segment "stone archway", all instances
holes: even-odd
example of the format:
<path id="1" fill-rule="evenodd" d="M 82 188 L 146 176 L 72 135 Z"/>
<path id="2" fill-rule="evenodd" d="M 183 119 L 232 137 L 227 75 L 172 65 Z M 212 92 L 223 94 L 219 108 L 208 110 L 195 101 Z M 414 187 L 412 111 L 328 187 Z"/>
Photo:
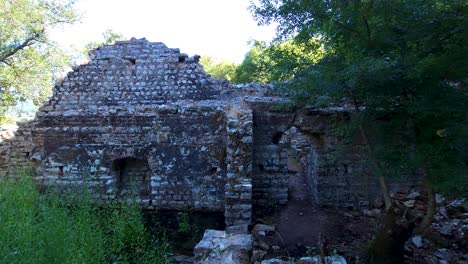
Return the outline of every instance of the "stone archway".
<path id="1" fill-rule="evenodd" d="M 148 198 L 151 192 L 150 178 L 151 174 L 151 170 L 148 164 L 147 160 L 140 159 L 134 158 L 122 158 L 116 159 L 112 162 L 112 169 L 114 173 L 117 184 L 117 198 L 132 197 L 137 197 L 141 199 Z"/>
<path id="2" fill-rule="evenodd" d="M 296 127 L 292 127 L 283 133 L 279 142 L 281 146 L 281 155 L 285 160 L 285 164 L 287 168 L 288 180 L 288 200 L 298 200 L 310 202 L 316 205 L 318 204 L 317 177 L 317 155 L 316 150 L 309 137 L 302 133 Z"/>

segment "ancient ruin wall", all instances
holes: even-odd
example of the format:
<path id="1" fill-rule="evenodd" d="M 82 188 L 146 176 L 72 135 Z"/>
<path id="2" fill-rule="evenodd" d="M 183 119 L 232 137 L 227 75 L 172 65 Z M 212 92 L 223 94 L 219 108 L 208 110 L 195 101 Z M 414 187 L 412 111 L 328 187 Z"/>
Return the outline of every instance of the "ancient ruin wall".
<path id="1" fill-rule="evenodd" d="M 252 213 L 252 205 L 265 206 L 288 203 L 292 198 L 302 197 L 319 206 L 346 206 L 365 205 L 378 195 L 378 186 L 369 179 L 365 157 L 358 142 L 345 152 L 337 151 L 338 140 L 333 130 L 336 123 L 344 121 L 349 113 L 346 109 L 284 108 L 289 100 L 273 92 L 268 85 L 251 84 L 236 86 L 230 85 L 227 81 L 212 79 L 198 63 L 198 56 L 189 57 L 178 50 L 167 48 L 164 44 L 133 39 L 101 47 L 91 53 L 91 61 L 74 69 L 54 90 L 53 95 L 47 104 L 40 109 L 35 120 L 22 125 L 14 134 L 0 131 L 0 176 L 13 175 L 20 165 L 29 164 L 35 167 L 38 182 L 72 192 L 84 187 L 91 189 L 94 197 L 101 200 L 124 199 L 129 195 L 136 196 L 145 208 L 172 209 L 191 209 L 223 212 L 228 225 L 249 223 Z"/>
<path id="2" fill-rule="evenodd" d="M 77 191 L 85 185 L 91 189 L 95 198 L 104 200 L 124 198 L 130 194 L 137 196 L 141 204 L 148 208 L 180 209 L 189 207 L 200 210 L 225 211 L 224 199 L 227 168 L 226 159 L 228 137 L 226 109 L 228 105 L 220 101 L 232 92 L 233 88 L 225 81 L 211 79 L 197 62 L 199 57 L 190 58 L 176 49 L 167 48 L 164 44 L 133 39 L 129 41 L 118 42 L 112 46 L 103 46 L 91 52 L 91 61 L 74 69 L 54 90 L 53 96 L 45 106 L 41 107 L 36 119 L 27 125 L 32 129 L 21 129 L 1 142 L 2 165 L 1 170 L 3 175 L 15 173 L 14 168 L 28 160 L 33 160 L 37 169 L 37 178 L 40 183 L 65 190 Z"/>
<path id="3" fill-rule="evenodd" d="M 19 123 L 19 125 L 8 125 L 0 126 L 0 177 L 27 174 L 31 173 L 31 168 L 38 164 L 31 160 L 31 158 L 36 147 L 32 137 L 32 126 L 28 123 Z"/>

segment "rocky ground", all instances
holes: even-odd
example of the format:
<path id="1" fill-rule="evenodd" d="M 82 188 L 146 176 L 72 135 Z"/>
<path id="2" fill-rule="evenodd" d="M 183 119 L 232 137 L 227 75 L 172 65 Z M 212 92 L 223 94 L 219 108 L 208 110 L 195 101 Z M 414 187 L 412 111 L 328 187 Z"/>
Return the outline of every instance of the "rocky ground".
<path id="1" fill-rule="evenodd" d="M 442 264 L 449 263 L 464 264 L 468 263 L 468 201 L 460 199 L 456 200 L 448 201 L 441 196 L 437 196 L 437 211 L 432 224 L 422 235 L 417 235 L 410 238 L 405 245 L 405 256 L 407 263 L 424 264 Z"/>
<path id="2" fill-rule="evenodd" d="M 256 216 L 256 225 L 252 231 L 254 238 L 254 248 L 252 263 L 271 263 L 269 262 L 261 262 L 272 258 L 276 261 L 298 259 L 305 256 L 316 256 L 322 249 L 326 255 L 338 255 L 343 256 L 347 263 L 364 263 L 363 258 L 370 243 L 377 232 L 383 216 L 383 208 L 377 203 L 377 208 L 362 210 L 335 210 L 318 209 L 299 201 L 290 201 L 286 206 L 277 208 L 269 212 L 258 212 Z M 433 224 L 421 235 L 411 237 L 405 245 L 405 263 L 432 263 L 436 264 L 453 263 L 457 264 L 468 263 L 468 203 L 462 200 L 446 201 L 442 196 L 437 196 L 437 212 Z M 396 193 L 392 195 L 398 205 L 413 216 L 424 216 L 426 197 L 419 192 L 412 190 L 405 193 Z"/>
<path id="3" fill-rule="evenodd" d="M 328 256 L 327 263 L 337 264 L 350 263 L 366 263 L 364 256 L 370 243 L 374 238 L 384 217 L 382 203 L 376 202 L 373 209 L 350 210 L 342 209 L 319 209 L 301 200 L 292 200 L 287 205 L 266 210 L 256 210 L 255 223 L 249 230 L 247 226 L 240 226 L 228 229 L 226 233 L 216 231 L 216 236 L 213 240 L 205 233 L 208 241 L 223 241 L 221 242 L 200 243 L 197 251 L 199 256 L 205 257 L 209 255 L 205 248 L 217 253 L 212 263 L 220 262 L 219 258 L 230 259 L 234 258 L 245 259 L 247 248 L 254 247 L 250 259 L 244 263 L 261 264 L 283 264 L 287 263 L 306 264 L 318 264 L 320 255 Z M 410 237 L 404 246 L 404 263 L 413 264 L 463 264 L 468 263 L 468 201 L 460 199 L 456 200 L 447 200 L 437 194 L 437 211 L 432 224 L 424 233 Z M 423 216 L 426 210 L 425 194 L 413 190 L 403 193 L 396 193 L 392 194 L 396 207 L 401 208 L 411 217 Z M 194 257 L 186 257 L 177 259 L 183 256 L 177 256 L 176 262 L 181 263 L 192 263 Z M 253 240 L 243 239 L 237 239 L 237 234 L 249 234 Z M 244 246 L 240 246 L 242 241 L 249 241 Z M 240 247 L 243 251 L 239 254 Z"/>
<path id="4" fill-rule="evenodd" d="M 274 217 L 266 219 L 265 221 L 257 220 L 261 224 L 255 225 L 252 231 L 254 235 L 254 245 L 253 260 L 259 261 L 273 258 L 285 260 L 300 259 L 301 257 L 314 256 L 320 254 L 322 249 L 324 254 L 329 256 L 338 255 L 342 256 L 346 259 L 347 263 L 354 263 L 360 259 L 360 255 L 364 253 L 367 243 L 372 240 L 374 234 L 376 233 L 378 225 L 378 219 L 381 215 L 380 210 L 365 211 L 313 209 L 296 204 L 288 206 L 280 212 L 274 213 Z"/>

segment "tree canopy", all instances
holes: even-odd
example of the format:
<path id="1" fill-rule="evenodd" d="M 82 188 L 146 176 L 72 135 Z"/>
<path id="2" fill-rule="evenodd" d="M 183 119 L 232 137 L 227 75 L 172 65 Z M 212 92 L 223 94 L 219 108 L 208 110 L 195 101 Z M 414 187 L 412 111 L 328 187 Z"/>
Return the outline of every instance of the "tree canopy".
<path id="1" fill-rule="evenodd" d="M 458 195 L 468 198 L 468 102 L 467 87 L 468 67 L 467 36 L 468 20 L 468 2 L 464 0 L 409 0 L 399 1 L 377 0 L 299 0 L 295 1 L 277 0 L 261 0 L 251 6 L 252 12 L 260 24 L 278 23 L 278 40 L 293 38 L 303 44 L 313 38 L 321 40 L 324 53 L 322 58 L 306 67 L 292 70 L 291 79 L 278 85 L 295 96 L 297 104 L 310 103 L 329 106 L 349 106 L 352 110 L 351 120 L 343 131 L 342 143 L 346 144 L 349 139 L 360 137 L 367 151 L 370 171 L 380 182 L 386 210 L 385 222 L 369 247 L 369 257 L 373 263 L 402 263 L 403 246 L 412 234 L 422 232 L 431 224 L 435 211 L 435 191 L 451 196 Z M 400 175 L 412 176 L 424 180 L 427 197 L 427 209 L 424 217 L 407 214 L 407 208 L 402 208 L 392 201 L 386 181 L 390 177 Z"/>
<path id="2" fill-rule="evenodd" d="M 263 83 L 268 83 L 287 80 L 293 78 L 295 73 L 311 64 L 316 63 L 323 55 L 323 49 L 321 49 L 321 44 L 316 38 L 312 38 L 307 41 L 303 42 L 296 41 L 295 39 L 274 43 L 270 43 L 255 41 L 252 47 L 236 70 L 236 78 L 233 80 L 238 83 L 258 82 Z"/>
<path id="3" fill-rule="evenodd" d="M 317 63 L 311 63 L 306 67 L 292 70 L 293 80 L 281 85 L 295 92 L 296 98 L 301 102 L 329 105 L 351 105 L 354 109 L 351 131 L 366 136 L 371 158 L 375 160 L 374 172 L 388 176 L 422 172 L 430 186 L 438 191 L 467 195 L 468 191 L 466 146 L 468 102 L 465 90 L 468 71 L 467 33 L 468 23 L 467 12 L 468 2 L 461 0 L 418 0 L 396 1 L 375 0 L 347 1 L 300 0 L 296 1 L 262 0 L 251 6 L 254 16 L 260 24 L 278 23 L 278 39 L 288 39 L 292 37 L 298 42 L 306 43 L 315 37 L 323 43 L 324 55 Z"/>
<path id="4" fill-rule="evenodd" d="M 48 30 L 57 26 L 75 22 L 78 18 L 72 7 L 72 2 L 45 0 L 0 0 L 0 119 L 1 123 L 8 108 L 15 105 L 18 101 L 31 100 L 38 105 L 49 96 L 54 80 L 54 74 L 61 72 L 68 63 L 69 59 L 53 42 L 48 39 Z"/>
<path id="5" fill-rule="evenodd" d="M 233 81 L 235 77 L 237 66 L 235 63 L 227 60 L 221 60 L 213 58 L 209 56 L 202 56 L 200 60 L 200 62 L 204 67 L 205 71 L 207 72 L 215 78 L 219 78 L 224 79 L 231 81 Z"/>
<path id="6" fill-rule="evenodd" d="M 237 65 L 235 63 L 225 60 L 217 60 L 207 56 L 203 56 L 200 62 L 204 67 L 206 71 L 216 78 L 221 78 L 226 79 L 234 83 L 247 83 L 251 82 L 268 83 L 279 81 L 284 81 L 293 78 L 295 72 L 306 67 L 311 64 L 317 62 L 323 55 L 323 49 L 320 48 L 321 43 L 315 38 L 304 43 L 291 40 L 275 43 L 268 43 L 260 41 L 254 41 L 250 49 L 245 56 L 241 64 Z"/>

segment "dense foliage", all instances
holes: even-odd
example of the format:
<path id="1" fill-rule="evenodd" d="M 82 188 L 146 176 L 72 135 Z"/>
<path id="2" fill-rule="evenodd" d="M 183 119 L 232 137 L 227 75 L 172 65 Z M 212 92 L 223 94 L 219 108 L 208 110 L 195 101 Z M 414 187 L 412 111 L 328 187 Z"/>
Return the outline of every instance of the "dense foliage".
<path id="1" fill-rule="evenodd" d="M 264 42 L 255 41 L 250 51 L 246 55 L 242 63 L 237 67 L 235 77 L 233 81 L 237 83 L 244 83 L 253 82 L 268 83 L 288 80 L 295 77 L 295 73 L 315 63 L 323 56 L 323 50 L 317 38 L 312 38 L 307 41 L 301 42 L 294 39 L 276 43 L 268 44 Z"/>
<path id="2" fill-rule="evenodd" d="M 466 91 L 468 70 L 467 34 L 468 22 L 468 2 L 461 0 L 415 0 L 397 1 L 375 0 L 340 1 L 306 0 L 293 1 L 261 0 L 251 8 L 259 24 L 278 23 L 278 39 L 294 39 L 305 44 L 313 38 L 321 40 L 325 54 L 318 62 L 293 71 L 294 79 L 282 85 L 293 91 L 300 102 L 328 105 L 348 105 L 354 109 L 351 133 L 357 133 L 366 139 L 374 173 L 387 176 L 407 174 L 423 175 L 430 188 L 449 194 L 468 195 L 468 187 L 466 139 L 468 135 L 468 103 Z"/>
<path id="3" fill-rule="evenodd" d="M 227 60 L 220 60 L 207 56 L 202 56 L 200 60 L 200 62 L 203 66 L 206 72 L 208 72 L 212 77 L 216 78 L 225 79 L 231 81 L 235 78 L 236 71 L 237 65 L 233 62 L 231 62 Z"/>
<path id="4" fill-rule="evenodd" d="M 114 263 L 171 263 L 167 242 L 163 237 L 157 238 L 151 237 L 145 228 L 141 209 L 136 205 L 111 203 L 101 208 L 94 204 L 86 191 L 72 197 L 55 194 L 40 195 L 30 177 L 22 177 L 19 182 L 11 182 L 7 180 L 0 181 L 0 263 L 7 263 Z"/>
<path id="5" fill-rule="evenodd" d="M 251 82 L 268 83 L 287 80 L 294 77 L 294 73 L 305 68 L 309 65 L 317 62 L 323 55 L 323 50 L 318 39 L 314 38 L 304 43 L 291 40 L 275 43 L 269 43 L 258 41 L 254 41 L 250 49 L 245 56 L 240 65 L 226 60 L 216 60 L 208 56 L 203 56 L 200 62 L 208 73 L 214 77 L 228 80 L 234 83 L 247 83 Z"/>
<path id="6" fill-rule="evenodd" d="M 0 118 L 0 124 L 8 108 L 15 105 L 19 101 L 30 100 L 38 105 L 49 96 L 54 79 L 54 74 L 62 72 L 64 66 L 68 65 L 69 58 L 52 42 L 47 37 L 48 30 L 54 27 L 76 21 L 77 17 L 72 8 L 70 2 L 43 0 L 0 0 Z"/>

